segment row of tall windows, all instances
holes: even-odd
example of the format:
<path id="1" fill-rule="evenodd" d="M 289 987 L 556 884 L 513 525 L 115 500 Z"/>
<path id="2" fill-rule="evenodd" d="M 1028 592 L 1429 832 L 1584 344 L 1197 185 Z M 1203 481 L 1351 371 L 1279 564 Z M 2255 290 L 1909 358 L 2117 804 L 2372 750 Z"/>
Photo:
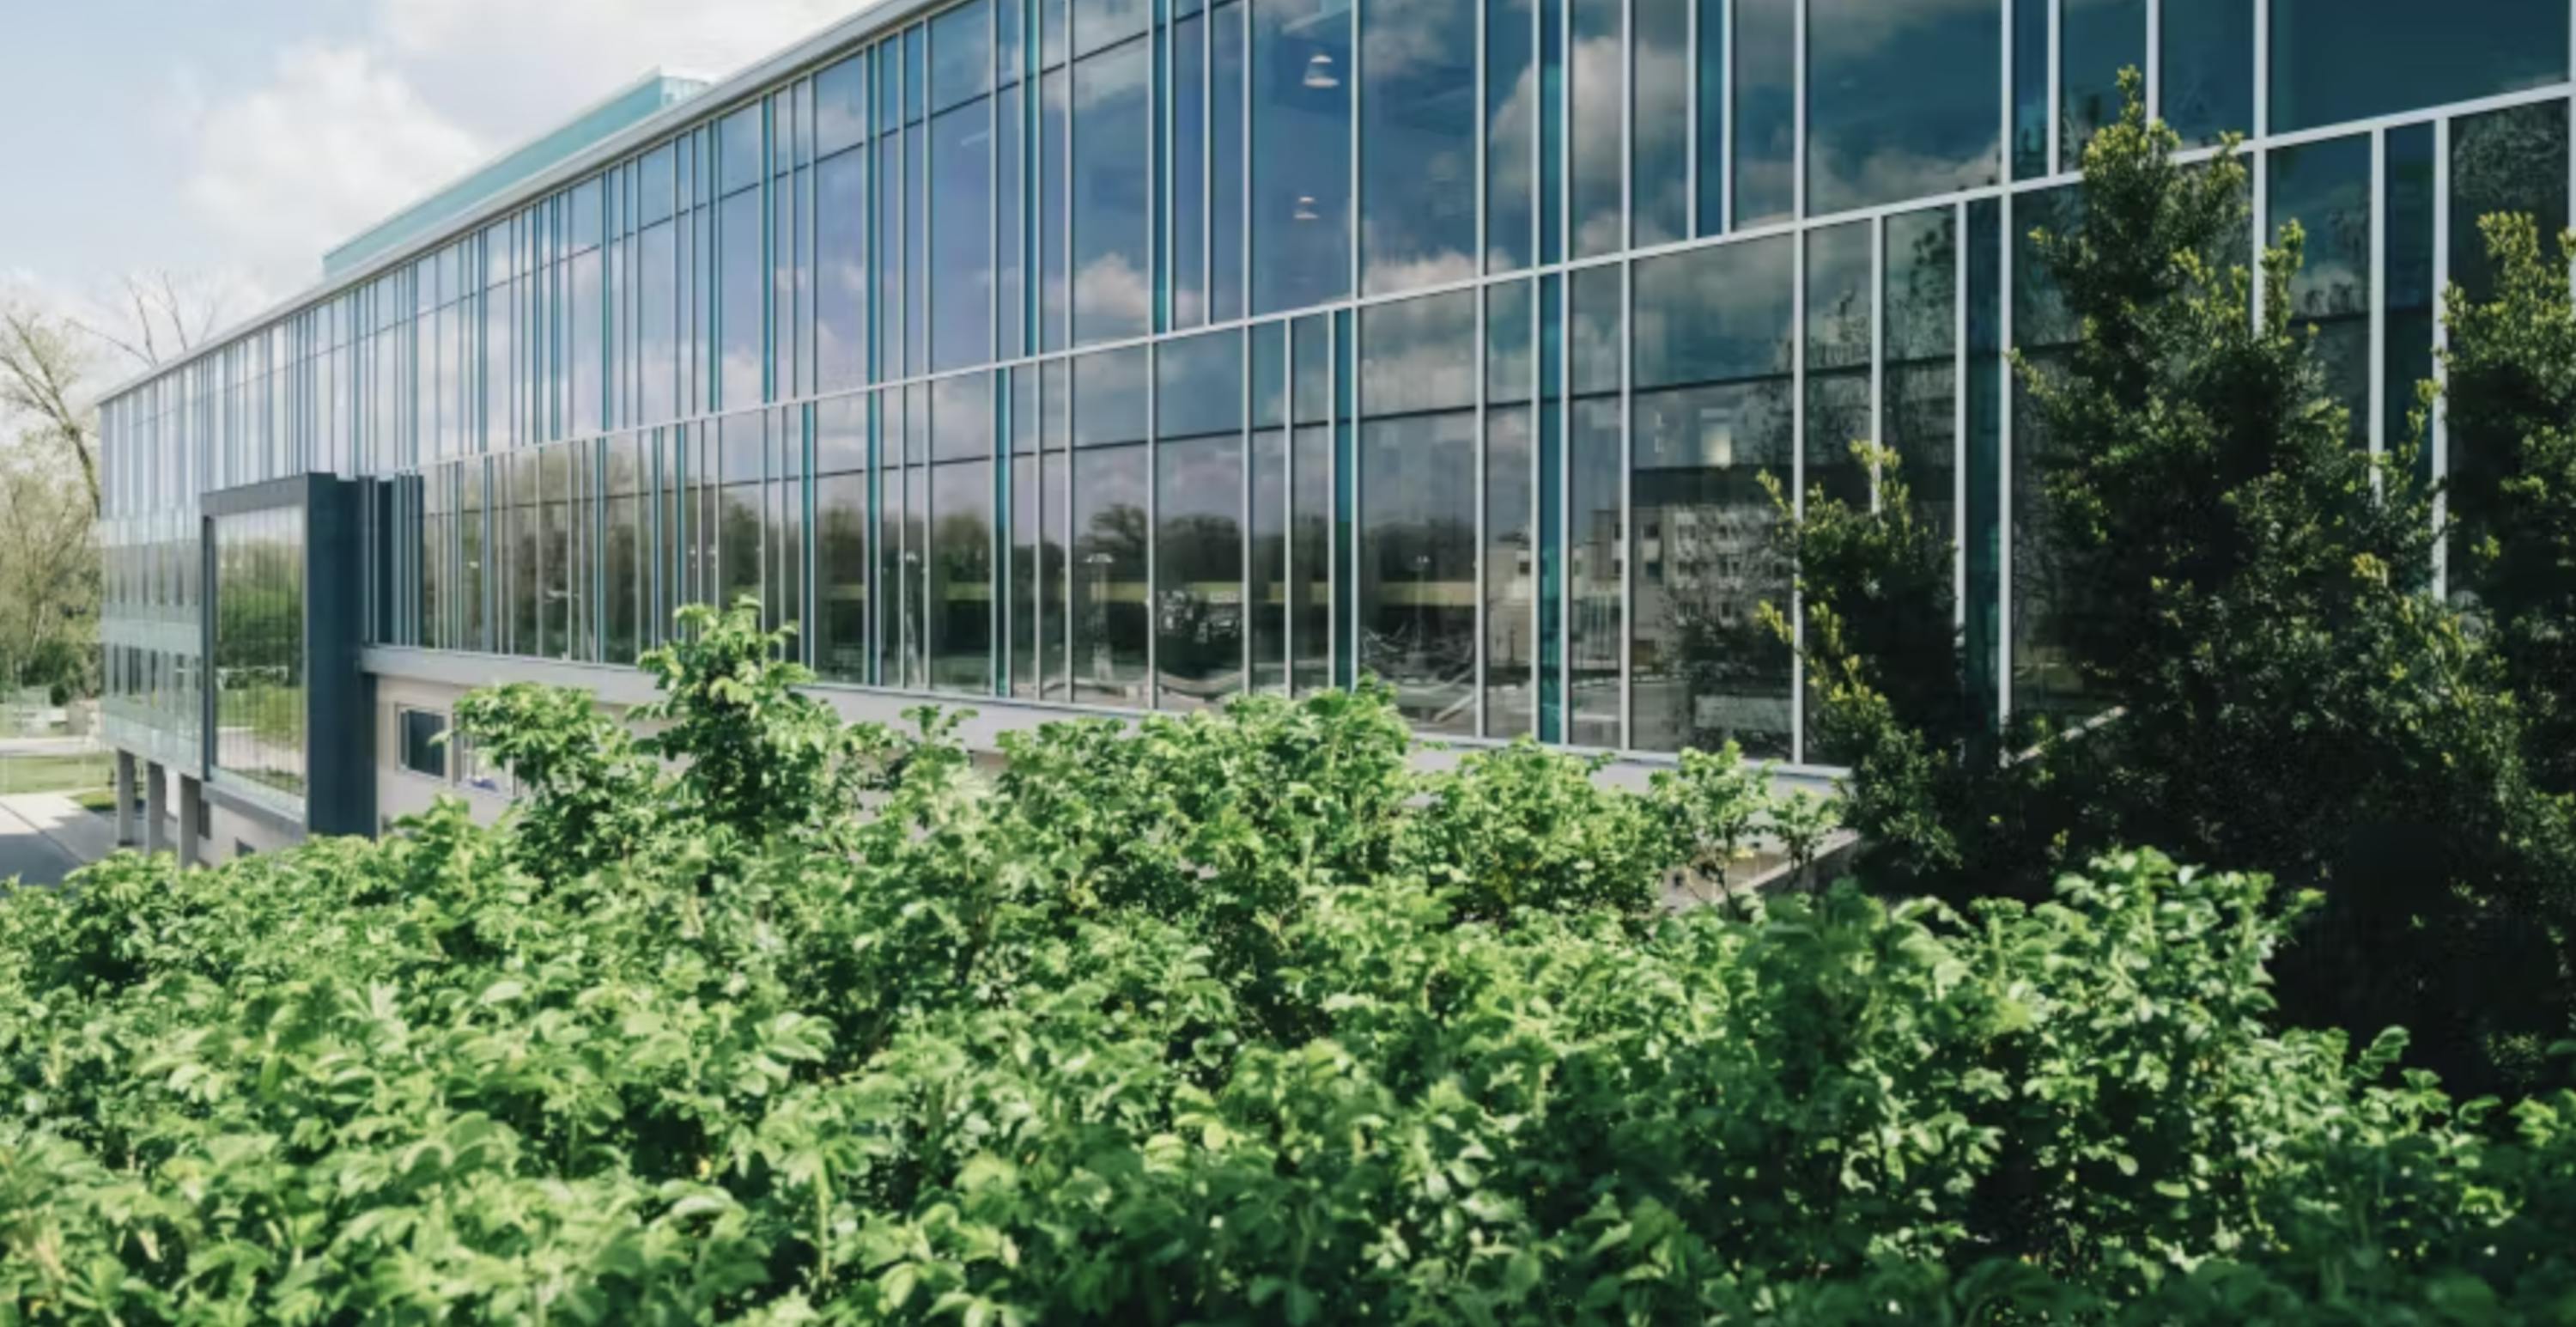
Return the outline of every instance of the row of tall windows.
<path id="1" fill-rule="evenodd" d="M 111 511 L 151 511 L 194 492 L 314 469 L 366 473 L 835 392 L 1033 354 L 1458 283 L 1487 275 L 2075 172 L 2088 134 L 2117 111 L 2119 68 L 2154 70 L 2157 109 L 2195 142 L 2229 131 L 2279 134 L 2547 85 L 2567 77 L 2568 12 L 2553 0 L 2274 0 L 2259 48 L 2253 0 L 1172 0 L 967 0 L 302 311 L 196 358 L 115 402 L 113 435 L 158 464 L 112 466 Z"/>
<path id="2" fill-rule="evenodd" d="M 2566 218 L 2567 11 L 2536 0 L 2461 0 L 2432 20 L 2407 0 L 1024 0 L 971 0 L 910 21 L 563 188 L 119 395 L 103 412 L 111 545 L 136 549 L 118 603 L 186 603 L 159 579 L 155 513 L 191 517 L 196 493 L 313 468 L 376 476 L 372 630 L 381 642 L 621 663 L 650 645 L 675 604 L 754 594 L 836 681 L 1127 707 L 1185 708 L 1249 689 L 1300 689 L 1380 675 L 1427 730 L 1663 750 L 1735 738 L 1759 754 L 1815 761 L 1793 657 L 1756 614 L 1788 593 L 1763 478 L 1870 499 L 1853 438 L 1894 445 L 1930 515 L 1955 533 L 1973 684 L 2012 710 L 2083 709 L 2057 643 L 2083 610 L 2053 588 L 2032 507 L 2040 442 L 2001 369 L 2007 344 L 2046 365 L 2072 335 L 2020 237 L 2057 213 L 2086 136 L 2115 111 L 2119 68 L 2147 68 L 2155 107 L 2196 143 L 2250 129 L 2265 226 L 2301 222 L 2311 262 L 2292 293 L 2366 445 L 2403 446 L 2413 382 L 2430 372 L 2436 290 L 2478 276 L 2474 216 L 2504 206 Z M 2425 464 L 2462 467 L 2435 431 Z"/>

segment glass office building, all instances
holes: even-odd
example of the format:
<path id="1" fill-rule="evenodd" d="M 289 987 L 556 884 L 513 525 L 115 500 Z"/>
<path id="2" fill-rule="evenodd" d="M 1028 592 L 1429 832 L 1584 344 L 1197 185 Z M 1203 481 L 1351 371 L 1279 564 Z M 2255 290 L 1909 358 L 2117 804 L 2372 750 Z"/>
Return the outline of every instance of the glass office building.
<path id="1" fill-rule="evenodd" d="M 1761 477 L 1869 501 L 1854 438 L 1895 447 L 1927 512 L 1952 534 L 1971 679 L 1999 716 L 2086 707 L 2053 639 L 2084 606 L 2056 593 L 2033 515 L 2036 439 L 2006 375 L 2008 346 L 2046 363 L 2074 333 L 2023 238 L 2065 207 L 2086 134 L 2118 113 L 2118 70 L 2142 69 L 2152 108 L 2195 145 L 2248 134 L 2258 226 L 2305 225 L 2310 261 L 2292 291 L 2365 446 L 2403 441 L 2414 382 L 2431 374 L 2441 289 L 2486 277 L 2473 218 L 2503 208 L 2568 222 L 2570 4 L 2558 0 L 892 0 L 587 150 L 106 402 L 110 667 L 119 737 L 135 752 L 208 747 L 204 631 L 203 493 L 319 471 L 363 488 L 364 669 L 376 677 L 599 677 L 656 643 L 678 605 L 755 596 L 834 693 L 950 697 L 999 714 L 1196 709 L 1248 691 L 1298 692 L 1378 676 L 1424 734 L 1616 750 L 1644 760 L 1728 740 L 1797 768 L 1835 764 L 1809 733 L 1798 665 L 1755 612 L 1791 589 Z"/>

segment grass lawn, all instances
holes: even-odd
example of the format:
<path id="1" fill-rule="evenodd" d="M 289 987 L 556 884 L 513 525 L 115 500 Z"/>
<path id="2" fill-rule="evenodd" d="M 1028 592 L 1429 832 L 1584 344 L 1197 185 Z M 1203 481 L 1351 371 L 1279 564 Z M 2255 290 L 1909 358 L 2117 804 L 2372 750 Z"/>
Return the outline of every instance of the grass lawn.
<path id="1" fill-rule="evenodd" d="M 74 795 L 73 800 L 84 809 L 104 815 L 114 815 L 116 808 L 113 787 L 98 787 L 83 790 Z"/>
<path id="2" fill-rule="evenodd" d="M 67 755 L 0 755 L 0 794 L 49 791 L 72 792 L 89 789 L 106 790 L 112 782 L 113 756 L 104 752 Z"/>

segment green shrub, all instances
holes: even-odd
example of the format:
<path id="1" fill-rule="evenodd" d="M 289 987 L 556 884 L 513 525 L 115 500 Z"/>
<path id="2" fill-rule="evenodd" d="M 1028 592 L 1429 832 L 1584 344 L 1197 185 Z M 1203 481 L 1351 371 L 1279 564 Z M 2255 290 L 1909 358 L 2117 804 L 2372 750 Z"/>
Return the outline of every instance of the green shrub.
<path id="1" fill-rule="evenodd" d="M 2391 1079 L 2394 1035 L 2355 1056 L 2339 1034 L 2276 1030 L 2266 974 L 2285 923 L 2259 880 L 2116 854 L 2037 905 L 1886 904 L 1848 886 L 1670 914 L 1651 906 L 1664 872 L 1732 856 L 1770 815 L 1758 778 L 1693 760 L 1641 795 L 1596 788 L 1582 764 L 1520 747 L 1418 777 L 1384 693 L 1243 701 L 1221 716 L 1057 724 L 1017 741 L 999 778 L 976 776 L 935 716 L 913 734 L 840 726 L 795 701 L 747 613 L 701 621 L 665 662 L 665 726 L 632 746 L 562 695 L 520 690 L 463 707 L 484 748 L 516 760 L 534 799 L 494 829 L 447 802 L 381 844 L 339 839 L 202 872 L 130 854 L 0 904 L 0 1322 L 1106 1322 L 2562 1322 L 2576 1298 L 2576 1097 L 2458 1107 L 2421 1076 Z M 799 782 L 751 772 L 783 751 Z"/>

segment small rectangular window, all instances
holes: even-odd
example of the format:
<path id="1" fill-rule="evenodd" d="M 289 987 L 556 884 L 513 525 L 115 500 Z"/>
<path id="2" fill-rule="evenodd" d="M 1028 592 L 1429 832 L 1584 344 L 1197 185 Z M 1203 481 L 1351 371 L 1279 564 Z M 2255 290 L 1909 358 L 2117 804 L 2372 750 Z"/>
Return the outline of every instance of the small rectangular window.
<path id="1" fill-rule="evenodd" d="M 432 711 L 405 708 L 399 711 L 399 747 L 401 767 L 410 772 L 444 780 L 447 776 L 447 748 L 442 739 L 447 732 L 448 722 L 445 714 Z"/>

